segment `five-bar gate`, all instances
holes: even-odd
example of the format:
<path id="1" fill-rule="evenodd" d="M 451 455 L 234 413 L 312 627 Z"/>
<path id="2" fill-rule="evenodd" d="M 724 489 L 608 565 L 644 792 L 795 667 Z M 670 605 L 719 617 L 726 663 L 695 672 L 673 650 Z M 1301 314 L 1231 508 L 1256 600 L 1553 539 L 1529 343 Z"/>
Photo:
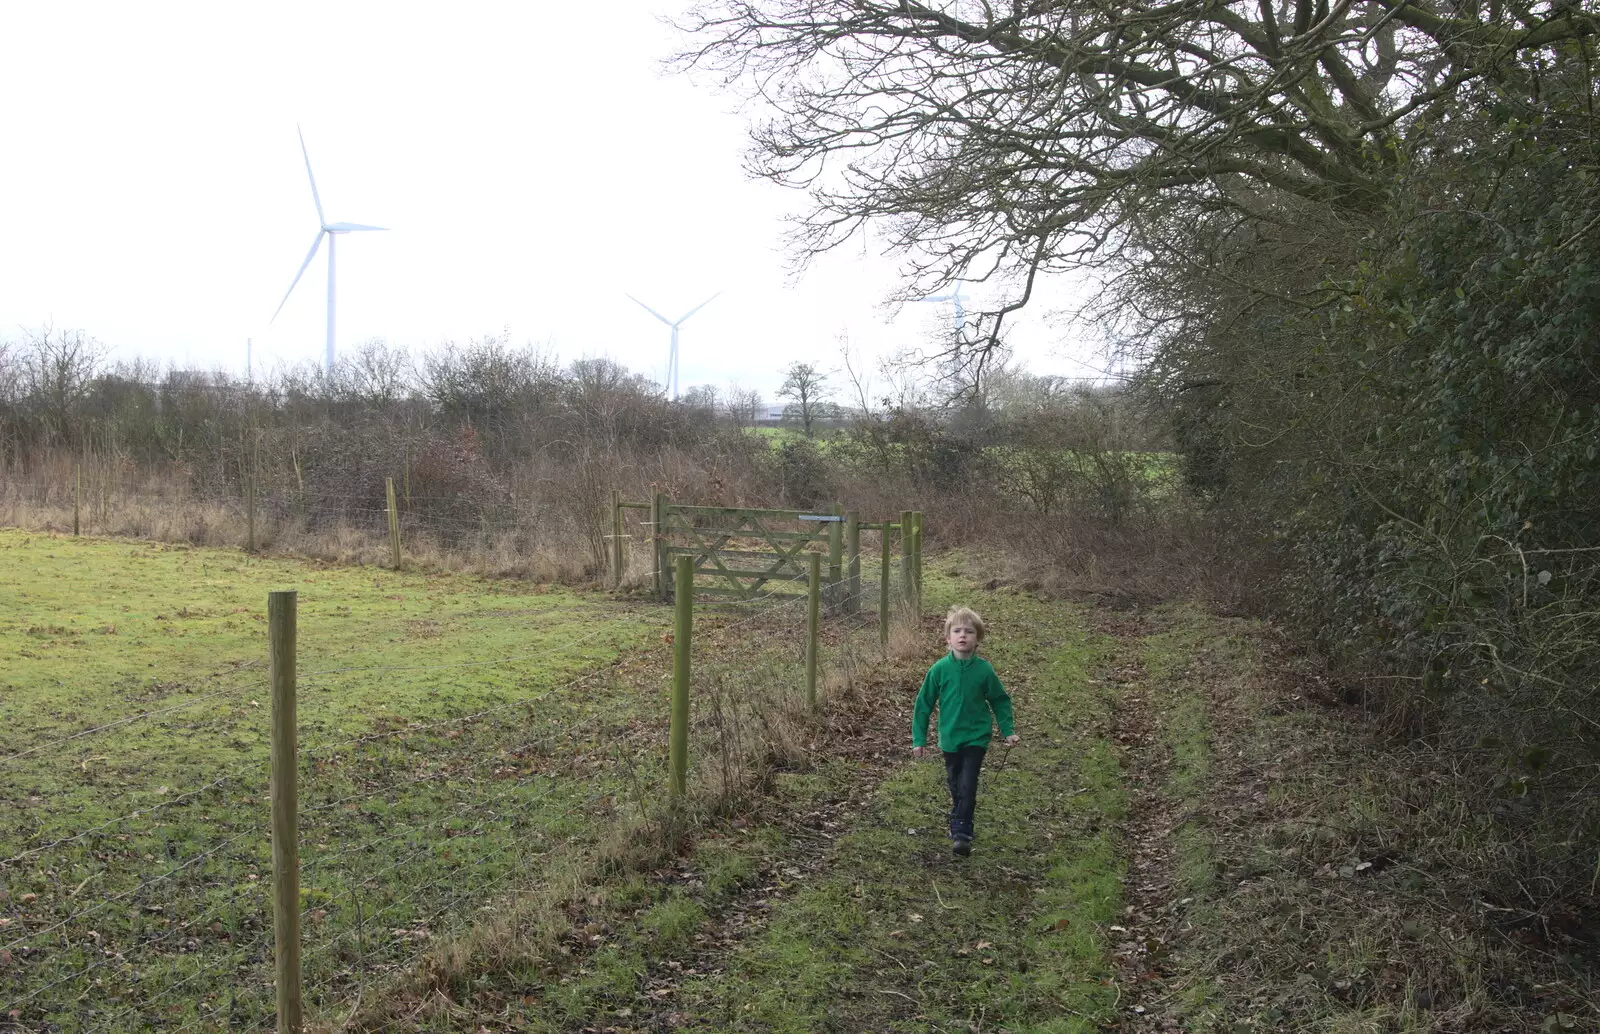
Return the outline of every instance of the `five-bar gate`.
<path id="1" fill-rule="evenodd" d="M 664 600 L 673 598 L 675 558 L 691 556 L 695 595 L 741 600 L 806 594 L 811 553 L 821 553 L 826 562 L 822 574 L 825 598 L 850 613 L 860 610 L 862 568 L 860 538 L 862 531 L 880 531 L 882 555 L 880 576 L 887 590 L 890 544 L 895 537 L 901 541 L 901 597 L 908 601 L 920 596 L 921 513 L 902 511 L 899 521 L 865 522 L 836 504 L 824 512 L 678 504 L 658 492 L 649 504 L 624 502 L 618 493 L 613 493 L 612 567 L 615 584 L 621 586 L 626 558 L 623 510 L 649 510 L 648 518 L 638 523 L 647 531 L 637 538 L 650 543 L 653 590 Z"/>

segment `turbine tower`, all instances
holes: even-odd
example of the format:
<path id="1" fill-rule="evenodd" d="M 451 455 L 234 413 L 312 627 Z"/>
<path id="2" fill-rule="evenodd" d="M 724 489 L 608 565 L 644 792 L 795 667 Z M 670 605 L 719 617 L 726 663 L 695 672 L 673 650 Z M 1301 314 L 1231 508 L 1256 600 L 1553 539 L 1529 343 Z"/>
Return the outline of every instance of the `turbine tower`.
<path id="1" fill-rule="evenodd" d="M 919 302 L 954 302 L 954 322 L 955 340 L 958 347 L 964 343 L 965 313 L 961 291 L 962 283 L 957 281 L 952 291 L 948 294 L 937 296 L 928 296 L 915 300 Z"/>
<path id="2" fill-rule="evenodd" d="M 327 237 L 329 247 L 328 270 L 326 351 L 325 355 L 326 369 L 331 374 L 335 363 L 336 266 L 335 259 L 335 244 L 337 235 L 360 231 L 381 231 L 387 228 L 346 222 L 328 223 L 324 215 L 302 132 L 297 128 L 320 228 L 307 255 L 272 319 L 276 318 L 316 254 L 324 238 Z"/>
<path id="3" fill-rule="evenodd" d="M 670 343 L 665 385 L 670 393 L 672 401 L 678 401 L 678 383 L 679 329 L 682 324 L 720 295 L 719 291 L 681 317 L 675 323 L 630 294 L 625 295 L 670 328 Z"/>

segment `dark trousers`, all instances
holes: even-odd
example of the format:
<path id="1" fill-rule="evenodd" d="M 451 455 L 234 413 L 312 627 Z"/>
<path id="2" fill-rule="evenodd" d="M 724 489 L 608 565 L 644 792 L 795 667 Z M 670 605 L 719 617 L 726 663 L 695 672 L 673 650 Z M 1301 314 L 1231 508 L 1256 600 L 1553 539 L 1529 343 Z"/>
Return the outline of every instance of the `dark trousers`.
<path id="1" fill-rule="evenodd" d="M 951 838 L 971 840 L 974 835 L 974 812 L 980 771 L 986 752 L 984 747 L 968 745 L 953 752 L 943 752 L 947 773 L 947 782 L 952 800 L 952 806 L 949 816 L 949 830 Z"/>

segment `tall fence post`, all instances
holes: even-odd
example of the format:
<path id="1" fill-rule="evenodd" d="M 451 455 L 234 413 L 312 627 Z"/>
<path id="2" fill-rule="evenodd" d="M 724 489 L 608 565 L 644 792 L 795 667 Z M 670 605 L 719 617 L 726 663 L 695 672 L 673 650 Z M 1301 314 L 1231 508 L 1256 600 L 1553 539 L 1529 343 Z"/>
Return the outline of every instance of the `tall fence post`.
<path id="1" fill-rule="evenodd" d="M 245 495 L 247 522 L 247 534 L 246 551 L 252 553 L 256 552 L 257 548 L 256 517 L 256 482 L 255 473 L 253 469 L 245 474 Z"/>
<path id="2" fill-rule="evenodd" d="M 818 669 L 821 577 L 820 572 L 821 554 L 812 550 L 808 553 L 809 561 L 808 603 L 806 659 L 805 663 L 806 703 L 807 707 L 814 710 L 817 705 L 817 673 Z"/>
<path id="3" fill-rule="evenodd" d="M 271 722 L 271 764 L 272 836 L 277 1034 L 299 1034 L 302 1018 L 300 919 L 297 822 L 296 648 L 297 630 L 297 592 L 277 591 L 268 594 L 269 669 L 272 697 Z"/>
<path id="4" fill-rule="evenodd" d="M 612 560 L 614 587 L 620 590 L 624 575 L 623 524 L 620 490 L 614 489 L 612 493 Z"/>
<path id="5" fill-rule="evenodd" d="M 902 607 L 909 612 L 914 610 L 914 575 L 912 561 L 913 541 L 913 524 L 912 511 L 905 510 L 900 513 L 900 535 Z"/>
<path id="6" fill-rule="evenodd" d="M 673 678 L 669 740 L 669 761 L 671 793 L 675 799 L 685 795 L 688 757 L 689 692 L 690 676 L 690 650 L 692 638 L 693 557 L 684 553 L 676 558 L 675 585 L 675 617 Z"/>
<path id="7" fill-rule="evenodd" d="M 890 618 L 889 609 L 890 598 L 891 548 L 891 529 L 895 526 L 886 520 L 882 525 L 880 542 L 879 627 L 880 644 L 887 656 Z"/>
<path id="8" fill-rule="evenodd" d="M 402 567 L 402 546 L 399 519 L 394 481 L 393 477 L 386 477 L 386 487 L 388 526 L 391 548 L 393 568 L 398 572 Z"/>
<path id="9" fill-rule="evenodd" d="M 81 463 L 74 463 L 74 498 L 73 521 L 73 536 L 79 536 L 80 530 L 81 484 Z"/>
<path id="10" fill-rule="evenodd" d="M 858 511 L 851 510 L 846 513 L 844 533 L 845 538 L 846 582 L 845 613 L 854 615 L 860 612 L 861 574 L 860 541 L 860 524 Z"/>
<path id="11" fill-rule="evenodd" d="M 665 539 L 663 531 L 666 508 L 665 497 L 662 493 L 657 492 L 652 495 L 651 518 L 651 532 L 653 567 L 653 587 L 658 597 L 663 600 L 668 598 L 670 590 L 668 579 L 672 575 L 665 573 Z"/>
<path id="12" fill-rule="evenodd" d="M 916 614 L 920 618 L 923 611 L 923 549 L 924 515 L 922 511 L 913 511 L 914 531 L 914 547 L 912 564 Z"/>
<path id="13" fill-rule="evenodd" d="M 260 456 L 260 435 L 258 431 L 253 437 L 250 479 L 250 529 L 251 551 L 255 551 L 259 544 L 255 530 L 255 515 L 259 492 L 259 479 L 261 467 Z"/>
<path id="14" fill-rule="evenodd" d="M 828 566 L 829 601 L 830 608 L 837 607 L 839 602 L 842 574 L 842 520 L 836 520 L 828 524 Z M 829 512 L 833 517 L 842 518 L 843 511 L 841 504 L 835 502 Z"/>

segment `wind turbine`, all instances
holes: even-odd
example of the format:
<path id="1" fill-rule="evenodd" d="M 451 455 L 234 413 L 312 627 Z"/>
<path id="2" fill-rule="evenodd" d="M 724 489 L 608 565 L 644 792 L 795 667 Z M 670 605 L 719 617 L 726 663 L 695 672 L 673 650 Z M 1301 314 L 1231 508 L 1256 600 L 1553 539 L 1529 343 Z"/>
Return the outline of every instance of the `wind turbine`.
<path id="1" fill-rule="evenodd" d="M 953 290 L 948 294 L 937 296 L 929 296 L 917 299 L 918 302 L 953 302 L 955 314 L 954 325 L 956 342 L 958 347 L 964 343 L 965 313 L 961 291 L 962 283 L 957 281 Z"/>
<path id="2" fill-rule="evenodd" d="M 382 231 L 388 228 L 346 222 L 328 223 L 325 217 L 301 130 L 297 125 L 297 129 L 320 227 L 306 257 L 279 306 L 269 323 L 276 318 L 316 254 L 325 236 L 329 244 L 327 304 L 326 367 L 329 373 L 333 371 L 335 360 L 336 268 L 335 259 L 335 243 L 337 235 L 360 231 Z"/>
<path id="3" fill-rule="evenodd" d="M 670 345 L 666 376 L 666 386 L 670 392 L 672 401 L 678 400 L 678 354 L 679 328 L 688 319 L 707 305 L 723 292 L 719 291 L 681 317 L 675 323 L 630 294 L 625 295 L 671 329 Z"/>

